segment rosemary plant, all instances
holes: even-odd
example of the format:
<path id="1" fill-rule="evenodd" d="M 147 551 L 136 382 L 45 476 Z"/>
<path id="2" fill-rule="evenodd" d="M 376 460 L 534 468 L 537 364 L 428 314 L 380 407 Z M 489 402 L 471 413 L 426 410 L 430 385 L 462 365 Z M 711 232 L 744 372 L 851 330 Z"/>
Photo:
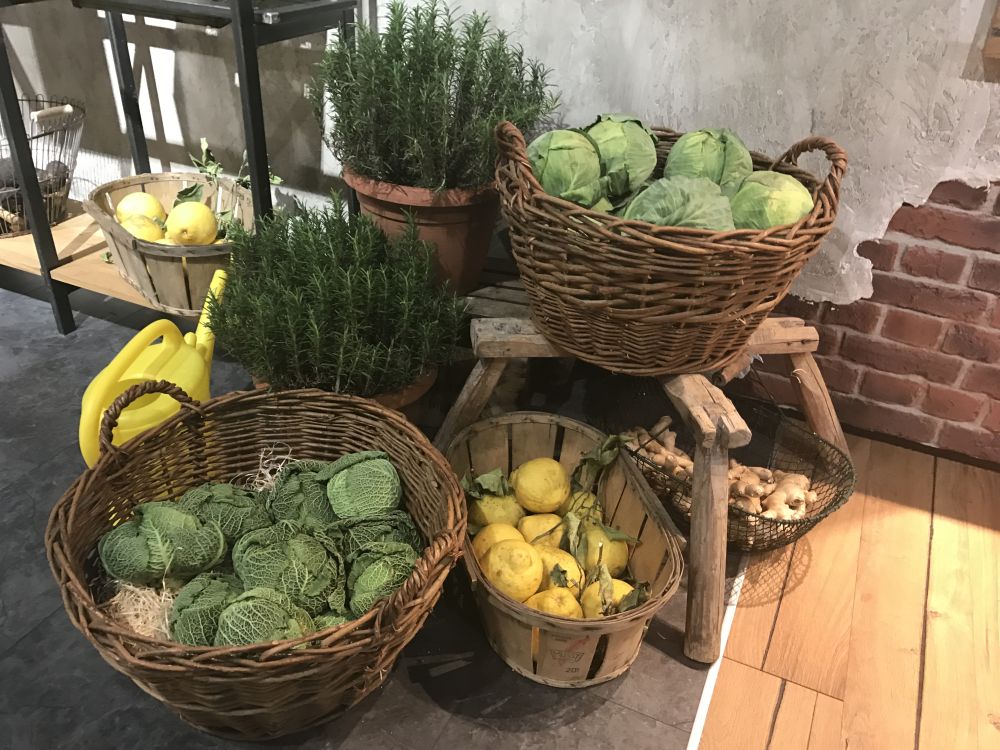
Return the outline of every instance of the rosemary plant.
<path id="1" fill-rule="evenodd" d="M 465 322 L 464 303 L 451 291 L 436 284 L 431 246 L 417 238 L 415 226 L 391 241 L 365 216 L 346 218 L 342 201 L 338 197 L 325 209 L 303 209 L 296 216 L 278 215 L 262 223 L 253 235 L 240 227 L 234 229 L 232 257 L 226 289 L 221 301 L 211 296 L 209 302 L 210 326 L 223 347 L 256 378 L 279 388 L 316 387 L 364 396 L 397 390 L 414 382 L 423 373 L 448 361 Z"/>
<path id="2" fill-rule="evenodd" d="M 555 110 L 558 98 L 550 92 L 547 69 L 537 61 L 526 58 L 521 47 L 511 44 L 504 32 L 491 28 L 488 16 L 477 12 L 457 19 L 439 0 L 424 0 L 410 9 L 400 0 L 390 2 L 385 30 L 381 33 L 361 24 L 354 39 L 342 38 L 327 48 L 312 88 L 314 106 L 321 123 L 327 107 L 333 123 L 324 140 L 336 156 L 358 174 L 389 183 L 436 189 L 476 187 L 492 182 L 496 155 L 492 132 L 498 122 L 509 119 L 525 131 L 532 130 Z"/>

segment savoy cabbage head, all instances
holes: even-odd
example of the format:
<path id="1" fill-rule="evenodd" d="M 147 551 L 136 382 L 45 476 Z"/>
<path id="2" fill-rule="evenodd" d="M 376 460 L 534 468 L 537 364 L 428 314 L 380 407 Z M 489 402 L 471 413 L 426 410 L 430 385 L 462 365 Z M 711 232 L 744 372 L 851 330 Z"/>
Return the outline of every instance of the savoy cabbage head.
<path id="1" fill-rule="evenodd" d="M 372 609 L 377 602 L 395 592 L 409 577 L 419 556 L 411 545 L 401 542 L 373 542 L 363 546 L 352 560 L 347 585 L 350 596 L 350 610 L 356 617 L 360 617 Z"/>
<path id="2" fill-rule="evenodd" d="M 250 532 L 236 543 L 232 555 L 235 572 L 247 589 L 262 587 L 274 589 L 311 614 L 318 614 L 328 609 L 341 613 L 345 609 L 344 562 L 334 543 L 318 530 L 290 521 L 282 521 L 270 527 Z"/>
<path id="3" fill-rule="evenodd" d="M 325 485 L 332 476 L 332 464 L 322 462 L 302 460 L 288 463 L 276 477 L 274 486 L 267 496 L 267 508 L 276 521 L 290 521 L 323 527 L 337 519 L 328 499 Z"/>
<path id="4" fill-rule="evenodd" d="M 311 615 L 293 603 L 288 597 L 273 589 L 260 587 L 248 590 L 231 600 L 223 609 L 219 616 L 214 642 L 215 646 L 235 646 L 298 638 L 316 631 Z"/>
<path id="5" fill-rule="evenodd" d="M 207 573 L 202 573 L 191 580 L 181 589 L 173 603 L 169 619 L 169 632 L 173 640 L 190 646 L 210 646 L 214 644 L 220 615 L 227 604 L 244 590 L 236 576 Z"/>
<path id="6" fill-rule="evenodd" d="M 335 540 L 345 557 L 350 558 L 357 554 L 363 547 L 373 542 L 394 541 L 408 544 L 416 551 L 422 550 L 424 546 L 423 540 L 410 515 L 401 508 L 389 512 L 370 516 L 343 519 L 330 526 L 327 530 L 328 535 Z"/>
<path id="7" fill-rule="evenodd" d="M 106 572 L 113 578 L 137 585 L 155 585 L 167 579 L 184 581 L 216 565 L 225 556 L 226 542 L 219 524 L 213 520 L 203 521 L 174 502 L 150 502 L 136 506 L 134 518 L 114 528 L 102 536 L 98 544 L 99 556 Z"/>
<path id="8" fill-rule="evenodd" d="M 206 483 L 186 492 L 179 501 L 182 509 L 191 513 L 204 522 L 213 521 L 218 524 L 227 542 L 232 543 L 249 531 L 271 525 L 272 519 L 260 499 L 254 492 L 225 483 Z"/>
<path id="9" fill-rule="evenodd" d="M 329 501 L 334 513 L 340 518 L 366 517 L 391 511 L 399 507 L 402 496 L 402 486 L 396 469 L 383 452 L 370 451 L 346 455 L 334 463 L 331 470 L 336 472 L 327 485 Z"/>

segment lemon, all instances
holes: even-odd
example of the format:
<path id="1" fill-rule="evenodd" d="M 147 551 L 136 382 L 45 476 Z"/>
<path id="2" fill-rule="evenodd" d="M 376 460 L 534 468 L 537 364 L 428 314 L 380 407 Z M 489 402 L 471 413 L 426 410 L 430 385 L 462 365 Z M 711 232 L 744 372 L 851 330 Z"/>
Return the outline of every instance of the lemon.
<path id="1" fill-rule="evenodd" d="M 588 525 L 584 531 L 587 545 L 586 552 L 586 568 L 589 572 L 598 565 L 599 561 L 604 563 L 612 577 L 618 576 L 625 572 L 629 555 L 628 544 L 624 541 L 618 540 L 612 541 L 600 526 Z"/>
<path id="2" fill-rule="evenodd" d="M 157 242 L 163 238 L 163 230 L 156 222 L 145 216 L 137 214 L 125 219 L 121 225 L 124 229 L 137 238 L 144 241 Z"/>
<path id="3" fill-rule="evenodd" d="M 570 492 L 570 480 L 565 470 L 555 459 L 543 457 L 529 460 L 520 465 L 510 476 L 510 483 L 514 489 L 517 500 L 527 511 L 535 513 L 551 513 L 556 511 L 568 497 Z"/>
<path id="4" fill-rule="evenodd" d="M 553 514 L 539 514 L 535 515 L 526 515 L 518 522 L 517 527 L 527 542 L 540 546 L 560 547 L 562 540 L 565 535 L 565 529 L 560 516 Z"/>
<path id="5" fill-rule="evenodd" d="M 485 557 L 483 568 L 484 575 L 500 592 L 522 603 L 538 590 L 543 574 L 542 560 L 536 548 L 522 540 L 503 540 L 490 547 Z"/>
<path id="6" fill-rule="evenodd" d="M 176 246 L 176 243 L 172 240 L 165 237 L 154 241 L 155 244 L 160 244 L 165 245 Z"/>
<path id="7" fill-rule="evenodd" d="M 137 215 L 156 220 L 163 221 L 167 218 L 167 214 L 159 200 L 154 196 L 140 191 L 131 193 L 123 197 L 116 207 L 115 212 L 117 220 L 122 224 L 130 217 Z"/>
<path id="8" fill-rule="evenodd" d="M 540 587 L 541 592 L 561 585 L 553 577 L 553 570 L 557 564 L 564 571 L 569 590 L 576 597 L 580 596 L 584 574 L 577 560 L 569 553 L 563 550 L 545 546 L 535 545 L 543 562 L 543 578 Z"/>
<path id="9" fill-rule="evenodd" d="M 469 516 L 468 521 L 470 525 L 484 527 L 493 523 L 503 523 L 515 526 L 524 515 L 524 511 L 518 503 L 513 495 L 504 496 L 484 495 L 483 497 L 472 501 L 469 505 Z"/>
<path id="10" fill-rule="evenodd" d="M 585 619 L 594 619 L 604 616 L 602 612 L 600 590 L 600 582 L 593 582 L 583 591 L 580 601 Z M 622 598 L 632 591 L 633 587 L 626 582 L 618 579 L 612 579 L 612 603 L 616 606 L 620 603 Z"/>
<path id="11" fill-rule="evenodd" d="M 583 615 L 582 607 L 569 590 L 565 588 L 553 588 L 534 594 L 523 603 L 527 606 L 548 614 L 576 619 L 582 619 Z"/>
<path id="12" fill-rule="evenodd" d="M 474 536 L 472 545 L 477 559 L 482 561 L 490 547 L 500 541 L 511 540 L 524 541 L 523 536 L 514 526 L 502 523 L 493 523 L 484 527 Z"/>
<path id="13" fill-rule="evenodd" d="M 587 520 L 597 523 L 601 522 L 603 519 L 601 506 L 595 495 L 589 492 L 575 492 L 559 507 L 558 512 L 560 516 L 564 516 L 569 512 L 573 512 L 576 516 L 582 520 Z"/>
<path id="14" fill-rule="evenodd" d="M 218 234 L 218 224 L 214 212 L 206 205 L 191 201 L 178 204 L 172 209 L 166 220 L 166 236 L 181 245 L 206 245 L 213 244 Z"/>

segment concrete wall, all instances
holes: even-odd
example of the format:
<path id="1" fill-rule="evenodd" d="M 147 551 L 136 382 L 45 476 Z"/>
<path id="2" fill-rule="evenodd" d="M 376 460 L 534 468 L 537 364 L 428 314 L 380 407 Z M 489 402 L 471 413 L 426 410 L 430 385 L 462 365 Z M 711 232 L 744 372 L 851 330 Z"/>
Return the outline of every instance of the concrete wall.
<path id="1" fill-rule="evenodd" d="M 862 240 L 882 236 L 894 211 L 904 202 L 921 204 L 938 182 L 956 177 L 978 186 L 1000 176 L 1000 86 L 980 82 L 979 49 L 996 0 L 837 0 L 742 0 L 736 4 L 693 0 L 550 0 L 540 3 L 465 0 L 464 10 L 485 9 L 530 52 L 555 68 L 554 81 L 563 91 L 563 117 L 569 123 L 583 123 L 599 111 L 624 110 L 678 129 L 725 125 L 738 129 L 752 148 L 776 154 L 810 132 L 831 136 L 848 150 L 851 160 L 838 228 L 795 288 L 801 295 L 843 303 L 871 294 L 871 265 L 852 250 Z M 235 165 L 243 148 L 230 33 L 212 37 L 199 28 L 164 29 L 139 22 L 128 25 L 143 78 L 152 155 L 166 164 L 183 164 L 201 136 L 209 137 L 226 164 Z M 80 185 L 114 177 L 126 170 L 127 147 L 118 118 L 102 22 L 94 12 L 73 9 L 68 0 L 51 1 L 0 11 L 17 59 L 16 77 L 25 89 L 81 95 L 90 107 Z M 303 191 L 327 192 L 338 169 L 324 148 L 302 93 L 322 39 L 315 38 L 309 50 L 292 43 L 267 48 L 261 53 L 270 144 L 275 171 Z M 821 160 L 805 164 L 821 171 Z"/>
<path id="2" fill-rule="evenodd" d="M 847 150 L 851 160 L 837 230 L 800 280 L 795 290 L 810 297 L 843 303 L 871 294 L 870 264 L 852 251 L 860 241 L 882 236 L 894 211 L 904 202 L 920 204 L 940 181 L 956 177 L 977 185 L 1000 177 L 1000 85 L 981 83 L 981 44 L 997 0 L 742 0 L 728 3 L 699 0 L 552 0 L 542 3 L 466 0 L 463 8 L 486 10 L 534 55 L 548 62 L 563 93 L 565 121 L 581 125 L 599 111 L 627 111 L 678 130 L 727 125 L 739 131 L 751 148 L 776 155 L 809 132 L 831 136 Z M 820 162 L 804 162 L 819 170 Z"/>

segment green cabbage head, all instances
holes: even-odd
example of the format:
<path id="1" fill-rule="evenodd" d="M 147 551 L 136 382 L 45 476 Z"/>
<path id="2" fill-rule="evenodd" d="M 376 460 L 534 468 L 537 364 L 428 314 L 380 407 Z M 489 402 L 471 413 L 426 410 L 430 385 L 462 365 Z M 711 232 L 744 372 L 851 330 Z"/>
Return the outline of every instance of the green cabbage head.
<path id="1" fill-rule="evenodd" d="M 373 542 L 363 547 L 351 562 L 350 574 L 348 578 L 348 590 L 350 594 L 350 610 L 356 617 L 360 617 L 372 609 L 377 602 L 395 592 L 409 577 L 419 556 L 417 552 L 408 544 L 399 542 Z"/>
<path id="2" fill-rule="evenodd" d="M 636 196 L 626 207 L 624 218 L 665 226 L 689 227 L 720 231 L 734 230 L 734 223 L 729 201 L 722 193 L 718 185 L 704 177 L 673 176 L 656 180 Z"/>
<path id="3" fill-rule="evenodd" d="M 357 554 L 365 546 L 373 542 L 392 541 L 408 544 L 416 551 L 422 550 L 424 546 L 423 540 L 412 519 L 405 510 L 399 509 L 387 513 L 364 517 L 345 519 L 337 522 L 327 529 L 327 534 L 336 541 L 345 557 L 350 558 Z"/>
<path id="4" fill-rule="evenodd" d="M 113 578 L 138 585 L 155 585 L 166 579 L 184 581 L 216 565 L 225 556 L 226 542 L 218 523 L 211 520 L 204 522 L 174 502 L 151 502 L 135 506 L 135 517 L 102 535 L 98 545 L 99 556 L 106 572 Z"/>
<path id="5" fill-rule="evenodd" d="M 804 185 L 792 176 L 772 171 L 757 171 L 745 179 L 739 190 L 732 199 L 732 212 L 735 223 L 738 228 L 763 230 L 773 226 L 793 224 L 811 212 L 814 206 L 812 195 Z"/>
<path id="6" fill-rule="evenodd" d="M 603 197 L 601 162 L 596 144 L 586 135 L 574 130 L 553 130 L 539 136 L 528 147 L 528 155 L 535 176 L 546 193 L 590 208 Z"/>
<path id="7" fill-rule="evenodd" d="M 678 176 L 705 177 L 720 186 L 724 195 L 730 197 L 735 194 L 743 180 L 753 171 L 752 157 L 741 139 L 733 132 L 727 129 L 704 129 L 686 133 L 678 139 L 669 152 L 664 170 L 664 177 Z"/>
<path id="8" fill-rule="evenodd" d="M 335 521 L 337 517 L 330 505 L 326 491 L 326 484 L 332 475 L 331 470 L 332 464 L 314 461 L 295 461 L 288 464 L 283 468 L 276 478 L 274 486 L 267 494 L 266 506 L 276 521 L 291 521 L 323 527 Z"/>
<path id="9" fill-rule="evenodd" d="M 313 615 L 331 609 L 337 612 L 345 611 L 345 575 L 343 559 L 333 543 L 320 532 L 294 522 L 284 521 L 269 527 L 249 532 L 236 543 L 232 555 L 235 572 L 247 588 L 271 588 L 286 596 L 296 605 Z"/>
<path id="10" fill-rule="evenodd" d="M 605 177 L 608 196 L 613 199 L 620 199 L 636 191 L 652 174 L 657 162 L 656 139 L 652 132 L 636 117 L 622 114 L 602 114 L 595 123 L 587 129 L 587 133 L 597 145 L 602 168 Z"/>
<path id="11" fill-rule="evenodd" d="M 383 453 L 374 451 L 346 455 L 334 463 L 332 469 L 337 471 L 327 485 L 328 498 L 333 511 L 338 518 L 350 518 L 365 517 L 389 512 L 399 507 L 402 496 L 402 486 L 396 469 Z"/>
<path id="12" fill-rule="evenodd" d="M 307 612 L 293 603 L 289 598 L 277 591 L 267 588 L 252 588 L 232 599 L 223 609 L 219 616 L 214 642 L 215 646 L 236 646 L 297 638 L 316 632 L 313 620 Z"/>
<path id="13" fill-rule="evenodd" d="M 227 542 L 232 543 L 249 531 L 271 525 L 272 521 L 269 514 L 258 496 L 251 491 L 235 487 L 228 483 L 207 483 L 187 491 L 179 500 L 181 509 L 191 513 L 204 522 L 213 521 L 218 524 Z"/>
<path id="14" fill-rule="evenodd" d="M 227 604 L 244 590 L 236 576 L 202 573 L 191 580 L 181 589 L 173 603 L 169 619 L 169 632 L 173 640 L 190 646 L 210 646 L 214 644 L 220 615 Z"/>

